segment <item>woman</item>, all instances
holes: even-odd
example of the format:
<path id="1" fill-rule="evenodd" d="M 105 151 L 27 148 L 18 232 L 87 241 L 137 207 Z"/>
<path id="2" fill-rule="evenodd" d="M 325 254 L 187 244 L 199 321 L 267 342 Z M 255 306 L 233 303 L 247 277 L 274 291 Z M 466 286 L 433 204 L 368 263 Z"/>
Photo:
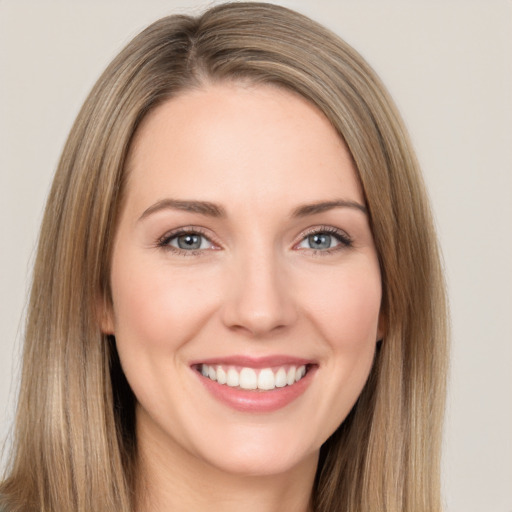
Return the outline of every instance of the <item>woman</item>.
<path id="1" fill-rule="evenodd" d="M 6 510 L 230 510 L 234 509 L 318 511 L 439 510 L 439 451 L 446 364 L 446 312 L 437 245 L 418 165 L 397 111 L 375 74 L 355 51 L 321 26 L 292 11 L 268 4 L 241 3 L 216 6 L 197 18 L 174 15 L 156 22 L 134 39 L 108 67 L 85 102 L 66 144 L 48 201 L 40 239 L 30 304 L 12 465 L 0 491 Z"/>

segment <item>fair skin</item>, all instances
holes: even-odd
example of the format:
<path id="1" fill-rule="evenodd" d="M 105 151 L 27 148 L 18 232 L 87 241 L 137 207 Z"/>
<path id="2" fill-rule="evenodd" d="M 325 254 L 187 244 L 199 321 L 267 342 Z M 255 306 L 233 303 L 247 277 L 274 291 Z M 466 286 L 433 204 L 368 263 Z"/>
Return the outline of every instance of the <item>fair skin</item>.
<path id="1" fill-rule="evenodd" d="M 129 157 L 126 195 L 115 238 L 111 278 L 113 306 L 104 319 L 103 331 L 114 334 L 123 369 L 137 400 L 136 412 L 140 475 L 139 510 L 275 512 L 285 510 L 308 511 L 320 447 L 346 417 L 360 393 L 369 374 L 380 329 L 381 280 L 378 261 L 362 193 L 350 155 L 325 117 L 305 100 L 289 92 L 269 86 L 212 84 L 184 93 L 156 108 L 140 126 Z M 229 371 L 241 381 L 225 383 Z M 265 389 L 241 389 L 257 385 Z"/>

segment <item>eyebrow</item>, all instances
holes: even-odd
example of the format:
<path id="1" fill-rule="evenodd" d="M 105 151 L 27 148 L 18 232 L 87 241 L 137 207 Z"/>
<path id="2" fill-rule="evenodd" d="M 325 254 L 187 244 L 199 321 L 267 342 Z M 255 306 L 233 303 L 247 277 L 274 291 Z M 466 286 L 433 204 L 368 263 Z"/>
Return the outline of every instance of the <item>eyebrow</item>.
<path id="1" fill-rule="evenodd" d="M 368 213 L 367 208 L 363 205 L 355 201 L 340 199 L 335 200 L 324 201 L 298 206 L 292 213 L 292 217 L 303 217 L 320 213 L 337 208 L 349 208 L 356 209 L 366 214 Z"/>
<path id="2" fill-rule="evenodd" d="M 224 208 L 214 203 L 205 201 L 187 200 L 179 200 L 167 198 L 159 201 L 148 208 L 143 212 L 139 219 L 139 221 L 158 211 L 169 209 L 186 211 L 212 217 L 225 217 L 226 215 Z"/>
<path id="3" fill-rule="evenodd" d="M 143 212 L 139 219 L 139 221 L 159 211 L 169 209 L 185 211 L 199 214 L 215 218 L 226 217 L 226 210 L 221 206 L 212 202 L 192 200 L 180 200 L 168 198 L 159 201 L 152 205 Z M 367 208 L 363 205 L 357 202 L 348 200 L 338 199 L 339 200 L 322 201 L 314 203 L 301 205 L 294 209 L 292 213 L 292 217 L 304 217 L 320 213 L 337 208 L 350 208 L 359 210 L 367 215 Z"/>

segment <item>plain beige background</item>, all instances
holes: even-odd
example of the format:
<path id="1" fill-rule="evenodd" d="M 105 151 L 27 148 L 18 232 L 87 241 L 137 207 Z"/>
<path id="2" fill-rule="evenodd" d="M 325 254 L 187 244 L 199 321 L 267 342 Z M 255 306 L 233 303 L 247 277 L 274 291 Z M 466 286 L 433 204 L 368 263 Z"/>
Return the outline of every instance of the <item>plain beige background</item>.
<path id="1" fill-rule="evenodd" d="M 452 309 L 453 347 L 444 459 L 444 494 L 448 512 L 512 512 L 512 175 L 512 2 L 508 0 L 401 0 L 313 1 L 298 0 L 277 2 L 302 11 L 333 29 L 362 53 L 382 77 L 394 97 L 412 134 L 431 194 L 443 248 Z M 115 53 L 146 24 L 170 12 L 200 12 L 205 3 L 192 0 L 144 1 L 51 1 L 0 0 L 0 438 L 6 438 L 12 420 L 18 373 L 23 310 L 43 204 L 64 140 L 80 105 L 96 78 Z"/>

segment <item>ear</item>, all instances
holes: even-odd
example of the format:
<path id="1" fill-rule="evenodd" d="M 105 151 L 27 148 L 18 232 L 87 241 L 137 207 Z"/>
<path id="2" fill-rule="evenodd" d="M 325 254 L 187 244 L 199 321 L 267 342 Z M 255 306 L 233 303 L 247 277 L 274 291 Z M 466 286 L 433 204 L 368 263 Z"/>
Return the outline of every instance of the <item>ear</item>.
<path id="1" fill-rule="evenodd" d="M 96 302 L 96 313 L 97 319 L 101 332 L 106 335 L 115 335 L 115 330 L 114 326 L 115 324 L 114 319 L 113 306 L 111 301 L 107 297 L 100 293 Z"/>
<path id="2" fill-rule="evenodd" d="M 379 317 L 377 329 L 377 336 L 376 340 L 377 342 L 382 341 L 382 340 L 385 336 L 387 332 L 387 318 L 385 314 L 381 311 L 379 315 Z"/>

